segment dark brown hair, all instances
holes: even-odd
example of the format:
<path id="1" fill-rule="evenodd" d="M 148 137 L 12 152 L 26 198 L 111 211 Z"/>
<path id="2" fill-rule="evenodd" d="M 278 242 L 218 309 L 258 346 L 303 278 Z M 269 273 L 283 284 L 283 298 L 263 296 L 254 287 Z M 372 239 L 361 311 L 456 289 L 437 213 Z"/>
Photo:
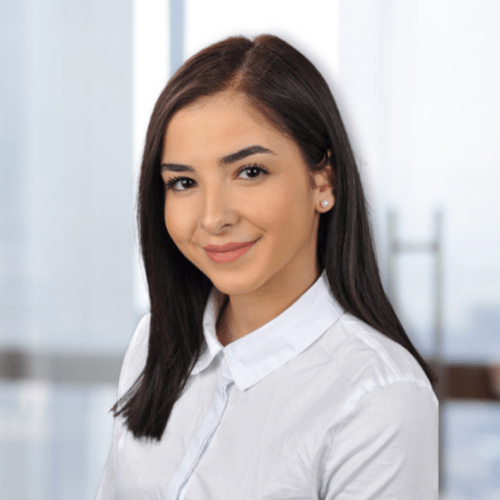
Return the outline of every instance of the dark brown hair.
<path id="1" fill-rule="evenodd" d="M 201 98 L 229 89 L 239 93 L 265 118 L 297 143 L 311 172 L 323 169 L 328 152 L 335 179 L 335 207 L 321 215 L 318 234 L 318 262 L 320 269 L 325 269 L 333 294 L 340 305 L 347 311 L 406 348 L 415 357 L 433 384 L 436 377 L 409 339 L 398 319 L 382 287 L 375 255 L 366 204 L 359 174 L 348 137 L 331 91 L 322 76 L 310 61 L 290 45 L 276 36 L 262 35 L 252 40 L 242 37 L 232 37 L 208 47 L 192 57 L 176 72 L 159 97 L 150 120 L 142 162 L 138 199 L 138 221 L 142 254 L 148 283 L 151 306 L 149 347 L 146 365 L 138 380 L 114 407 L 115 415 L 122 415 L 135 438 L 161 439 L 173 406 L 183 391 L 190 372 L 204 345 L 202 321 L 205 306 L 212 284 L 205 275 L 183 256 L 171 239 L 166 229 L 163 216 L 165 190 L 160 171 L 164 134 L 169 121 L 175 112 Z"/>

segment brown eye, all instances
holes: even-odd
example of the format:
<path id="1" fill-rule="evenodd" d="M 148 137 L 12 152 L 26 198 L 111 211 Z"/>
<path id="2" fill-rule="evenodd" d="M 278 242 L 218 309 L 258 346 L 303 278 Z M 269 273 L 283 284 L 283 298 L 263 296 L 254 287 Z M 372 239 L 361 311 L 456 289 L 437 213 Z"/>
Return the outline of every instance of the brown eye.
<path id="1" fill-rule="evenodd" d="M 250 165 L 241 170 L 240 175 L 245 174 L 244 178 L 251 179 L 255 179 L 263 176 L 269 173 L 268 172 L 268 171 L 262 167 L 258 165 Z"/>
<path id="2" fill-rule="evenodd" d="M 191 178 L 179 177 L 175 177 L 167 181 L 166 186 L 168 190 L 179 191 L 185 191 L 189 189 L 194 185 L 195 181 Z"/>

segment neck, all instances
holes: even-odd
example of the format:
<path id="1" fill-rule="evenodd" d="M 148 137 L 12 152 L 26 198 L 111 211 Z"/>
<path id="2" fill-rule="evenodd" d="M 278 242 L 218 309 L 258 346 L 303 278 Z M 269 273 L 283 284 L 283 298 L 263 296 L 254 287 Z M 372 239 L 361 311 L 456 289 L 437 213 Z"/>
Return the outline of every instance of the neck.
<path id="1" fill-rule="evenodd" d="M 218 328 L 218 335 L 221 342 L 225 345 L 232 341 L 231 337 L 236 340 L 254 331 L 278 316 L 289 307 L 308 289 L 312 286 L 319 276 L 317 269 L 311 272 L 302 272 L 293 276 L 286 273 L 279 273 L 254 292 L 240 295 L 230 295 L 227 299 L 227 304 L 221 312 L 219 318 L 220 328 Z"/>

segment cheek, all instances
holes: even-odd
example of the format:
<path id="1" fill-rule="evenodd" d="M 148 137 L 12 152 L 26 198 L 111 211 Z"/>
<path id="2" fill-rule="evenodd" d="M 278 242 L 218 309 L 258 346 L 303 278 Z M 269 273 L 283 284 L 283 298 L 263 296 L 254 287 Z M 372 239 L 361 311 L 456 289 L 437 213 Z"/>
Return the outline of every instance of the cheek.
<path id="1" fill-rule="evenodd" d="M 186 238 L 188 233 L 191 222 L 189 211 L 183 210 L 182 205 L 171 201 L 165 203 L 164 212 L 164 219 L 167 231 L 176 244 Z"/>
<path id="2" fill-rule="evenodd" d="M 253 216 L 253 220 L 264 229 L 279 231 L 295 231 L 305 223 L 309 213 L 311 202 L 304 191 L 293 190 L 293 186 L 283 186 L 282 189 L 274 190 L 259 203 L 254 203 Z"/>
<path id="3" fill-rule="evenodd" d="M 253 218 L 258 225 L 263 228 L 272 229 L 282 229 L 286 227 L 288 221 L 287 210 L 282 206 L 274 207 L 275 203 L 270 203 L 264 207 L 261 206 L 254 214 Z"/>

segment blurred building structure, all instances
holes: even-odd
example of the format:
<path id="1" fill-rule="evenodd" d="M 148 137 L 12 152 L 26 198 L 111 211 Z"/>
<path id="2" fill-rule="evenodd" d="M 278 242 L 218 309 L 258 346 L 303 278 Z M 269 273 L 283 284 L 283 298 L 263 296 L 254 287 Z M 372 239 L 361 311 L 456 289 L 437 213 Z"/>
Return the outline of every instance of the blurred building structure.
<path id="1" fill-rule="evenodd" d="M 0 498 L 10 499 L 45 499 L 92 498 L 99 472 L 91 468 L 96 461 L 101 469 L 109 444 L 111 417 L 107 414 L 114 398 L 120 360 L 139 317 L 134 302 L 132 265 L 134 252 L 133 223 L 132 122 L 132 5 L 130 0 L 21 0 L 17 1 L 1 0 L 0 5 L 0 56 L 2 71 L 0 81 L 0 341 L 2 377 L 0 381 Z M 99 411 L 99 422 L 90 422 L 93 407 Z"/>

